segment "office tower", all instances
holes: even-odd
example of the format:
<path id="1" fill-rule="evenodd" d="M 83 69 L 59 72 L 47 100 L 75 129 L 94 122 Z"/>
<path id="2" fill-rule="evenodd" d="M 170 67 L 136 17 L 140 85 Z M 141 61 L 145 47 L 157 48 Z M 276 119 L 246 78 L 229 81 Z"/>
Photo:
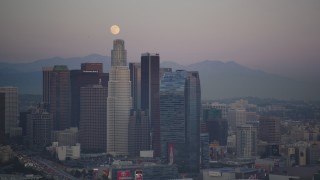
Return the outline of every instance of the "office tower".
<path id="1" fill-rule="evenodd" d="M 211 104 L 207 103 L 202 105 L 202 108 L 205 109 L 213 109 L 220 110 L 221 112 L 221 118 L 226 119 L 227 119 L 227 106 L 226 104 L 222 104 L 217 102 L 212 102 L 214 103 L 209 103 Z"/>
<path id="2" fill-rule="evenodd" d="M 259 138 L 264 141 L 265 141 L 270 144 L 279 144 L 281 139 L 280 126 L 280 119 L 275 117 L 260 117 L 259 120 Z"/>
<path id="3" fill-rule="evenodd" d="M 228 114 L 228 123 L 230 128 L 232 128 L 232 130 L 236 130 L 237 127 L 242 125 L 246 124 L 246 117 L 247 113 L 245 109 L 243 108 L 238 108 L 236 109 L 229 109 Z"/>
<path id="4" fill-rule="evenodd" d="M 63 130 L 70 127 L 71 125 L 71 99 L 70 76 L 70 72 L 67 67 L 68 66 L 62 65 L 56 65 L 53 69 L 51 75 L 50 73 L 51 79 L 50 77 L 49 99 L 50 103 L 49 107 L 50 113 L 54 114 L 53 115 L 53 130 Z"/>
<path id="5" fill-rule="evenodd" d="M 126 51 L 124 45 L 124 41 L 120 39 L 113 40 L 113 49 L 111 52 L 111 69 L 109 75 L 108 90 L 107 107 L 107 153 L 115 155 L 128 155 L 128 130 L 130 111 L 132 104 L 131 91 L 130 72 L 127 66 L 126 57 Z"/>
<path id="6" fill-rule="evenodd" d="M 0 144 L 4 144 L 5 140 L 5 93 L 0 93 Z"/>
<path id="7" fill-rule="evenodd" d="M 169 163 L 176 163 L 181 171 L 195 172 L 199 172 L 200 156 L 200 134 L 199 132 L 201 100 L 200 81 L 198 72 L 189 72 L 180 70 L 175 72 L 165 73 L 161 80 L 160 93 L 160 110 L 161 144 L 161 151 L 162 157 L 167 158 Z"/>
<path id="8" fill-rule="evenodd" d="M 81 87 L 80 92 L 80 116 L 79 137 L 79 141 L 81 145 L 81 151 L 89 153 L 95 153 L 106 152 L 107 136 L 106 130 L 107 128 L 107 124 L 106 120 L 107 116 L 107 104 L 106 104 L 108 92 L 107 91 L 107 87 L 103 87 L 100 83 L 100 85 L 96 85 L 85 87 Z"/>
<path id="9" fill-rule="evenodd" d="M 206 131 L 208 132 L 209 136 L 209 142 L 212 143 L 217 143 L 222 146 L 226 146 L 227 145 L 228 127 L 228 123 L 226 119 L 222 119 L 222 110 L 220 109 L 216 109 L 216 107 L 210 106 L 206 106 L 206 104 L 203 108 L 203 121 L 205 122 L 206 126 Z"/>
<path id="10" fill-rule="evenodd" d="M 102 74 L 103 72 L 103 64 L 101 63 L 82 63 L 81 66 L 81 70 L 84 72 L 97 72 L 98 74 Z"/>
<path id="11" fill-rule="evenodd" d="M 4 134 L 10 134 L 10 130 L 14 130 L 13 129 L 18 127 L 18 91 L 16 87 L 0 87 L 1 101 L 1 108 L 0 112 L 2 133 L 4 132 Z"/>
<path id="12" fill-rule="evenodd" d="M 257 149 L 257 129 L 251 125 L 240 125 L 242 126 L 238 126 L 236 132 L 236 141 L 237 157 L 244 158 L 249 158 L 256 155 Z"/>
<path id="13" fill-rule="evenodd" d="M 100 77 L 98 72 L 99 68 L 98 66 L 96 70 L 90 69 L 90 71 L 76 70 L 71 70 L 70 73 L 71 93 L 71 126 L 75 127 L 79 127 L 80 113 L 80 88 L 83 87 L 91 85 L 98 84 L 99 83 L 99 79 Z M 87 67 L 82 64 L 82 68 Z M 89 63 L 87 63 L 88 66 L 91 67 Z M 92 66 L 95 67 L 97 66 Z"/>
<path id="14" fill-rule="evenodd" d="M 147 114 L 143 111 L 137 110 L 131 110 L 129 125 L 129 155 L 134 157 L 138 157 L 140 153 L 140 151 L 145 150 L 149 150 L 150 148 L 150 143 L 149 145 L 150 140 L 149 131 L 149 123 Z"/>
<path id="15" fill-rule="evenodd" d="M 210 107 L 203 107 L 202 113 L 203 111 L 203 116 L 202 116 L 204 121 L 212 121 L 217 120 L 222 118 L 222 111 L 218 109 Z"/>
<path id="16" fill-rule="evenodd" d="M 228 129 L 228 124 L 227 120 L 223 119 L 216 119 L 218 120 L 207 121 L 207 129 L 209 136 L 209 142 L 211 143 L 216 142 L 221 146 L 225 146 L 227 145 Z"/>
<path id="17" fill-rule="evenodd" d="M 160 58 L 159 54 L 145 53 L 141 55 L 141 109 L 148 112 L 150 128 L 151 144 L 151 149 L 154 150 L 154 157 L 160 157 L 161 153 L 160 136 L 160 119 L 159 88 L 160 82 L 159 75 L 159 68 Z"/>
<path id="18" fill-rule="evenodd" d="M 103 73 L 103 64 L 101 63 L 82 63 L 81 66 L 81 71 L 84 73 L 98 73 L 99 77 L 99 84 L 101 79 L 101 84 L 103 87 L 107 87 L 108 86 L 109 74 L 110 73 Z M 94 83 L 90 83 L 91 85 Z"/>
<path id="19" fill-rule="evenodd" d="M 201 168 L 204 169 L 209 168 L 209 134 L 207 133 L 201 133 L 200 136 L 200 153 L 201 157 L 200 162 Z"/>
<path id="20" fill-rule="evenodd" d="M 40 148 L 46 147 L 47 145 L 51 144 L 51 140 L 52 122 L 53 118 L 52 114 L 48 113 L 44 105 L 43 104 L 39 104 L 37 108 L 33 109 L 28 115 L 27 113 L 27 132 L 26 130 L 27 136 L 27 141 L 28 139 L 30 145 L 32 146 L 36 146 Z"/>
<path id="21" fill-rule="evenodd" d="M 53 70 L 53 67 L 43 67 L 42 69 L 42 73 L 43 77 L 42 75 L 43 80 L 42 85 L 43 85 L 42 94 L 43 96 L 42 101 L 47 104 L 50 104 L 50 88 L 51 78 L 51 74 Z"/>
<path id="22" fill-rule="evenodd" d="M 130 74 L 131 88 L 132 104 L 132 108 L 136 110 L 141 109 L 141 64 L 139 63 L 129 63 Z"/>

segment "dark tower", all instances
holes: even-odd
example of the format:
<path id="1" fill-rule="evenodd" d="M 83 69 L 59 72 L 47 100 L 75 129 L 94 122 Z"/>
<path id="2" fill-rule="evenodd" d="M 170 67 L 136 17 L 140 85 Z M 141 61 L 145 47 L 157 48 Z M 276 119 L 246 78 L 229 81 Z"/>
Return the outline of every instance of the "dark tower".
<path id="1" fill-rule="evenodd" d="M 5 93 L 0 93 L 0 144 L 4 143 L 5 137 Z"/>
<path id="2" fill-rule="evenodd" d="M 49 104 L 50 102 L 50 90 L 51 76 L 53 69 L 53 67 L 44 67 L 42 68 L 43 80 L 42 78 L 43 82 L 43 90 L 42 88 L 43 92 L 42 93 L 43 97 L 42 101 L 46 104 Z"/>
<path id="3" fill-rule="evenodd" d="M 132 108 L 135 110 L 141 109 L 141 64 L 139 63 L 129 63 L 130 74 L 131 88 L 132 104 Z"/>
<path id="4" fill-rule="evenodd" d="M 106 104 L 107 99 L 108 91 L 107 87 L 103 87 L 102 85 L 92 85 L 94 86 L 80 87 L 80 117 L 79 136 L 79 140 L 81 145 L 81 149 L 85 152 L 90 153 L 95 153 L 106 152 L 107 136 L 107 131 L 106 133 L 107 125 L 106 119 L 107 117 L 107 102 Z"/>
<path id="5" fill-rule="evenodd" d="M 159 92 L 160 88 L 159 69 L 160 58 L 159 54 L 145 53 L 141 55 L 141 110 L 148 112 L 149 118 L 150 135 L 151 137 L 150 148 L 154 150 L 154 156 L 159 158 L 161 154 L 160 133 L 160 99 Z"/>
<path id="6" fill-rule="evenodd" d="M 51 114 L 52 112 L 53 116 L 53 129 L 56 130 L 63 130 L 70 127 L 71 125 L 71 99 L 70 76 L 70 72 L 67 67 L 68 66 L 62 65 L 55 65 L 52 72 L 50 76 L 49 101 L 50 102 L 49 109 Z"/>

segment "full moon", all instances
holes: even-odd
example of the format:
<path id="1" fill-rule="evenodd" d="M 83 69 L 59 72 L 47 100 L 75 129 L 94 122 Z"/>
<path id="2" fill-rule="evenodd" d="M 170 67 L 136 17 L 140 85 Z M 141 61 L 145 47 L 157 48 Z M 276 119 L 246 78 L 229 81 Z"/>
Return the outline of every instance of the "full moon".
<path id="1" fill-rule="evenodd" d="M 114 25 L 112 26 L 111 26 L 110 30 L 112 34 L 116 35 L 117 34 L 120 32 L 120 27 L 118 25 Z"/>

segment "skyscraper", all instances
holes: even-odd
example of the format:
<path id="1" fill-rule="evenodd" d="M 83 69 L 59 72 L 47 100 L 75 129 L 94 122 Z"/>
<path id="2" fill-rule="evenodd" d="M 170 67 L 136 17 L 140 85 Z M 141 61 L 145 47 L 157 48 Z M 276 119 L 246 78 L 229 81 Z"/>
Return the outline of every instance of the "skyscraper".
<path id="1" fill-rule="evenodd" d="M 1 123 L 3 130 L 4 134 L 10 134 L 10 130 L 13 128 L 19 127 L 18 126 L 18 91 L 16 87 L 0 87 L 1 101 L 0 103 L 1 105 L 0 107 L 2 107 L 0 111 L 1 115 L 0 113 L 1 120 L 0 118 Z"/>
<path id="2" fill-rule="evenodd" d="M 82 72 L 82 70 L 71 70 L 70 73 L 71 96 L 71 125 L 74 127 L 79 127 L 80 115 L 80 88 L 86 86 L 96 84 L 98 84 L 99 80 L 99 76 L 98 72 L 93 71 L 87 72 Z"/>
<path id="3" fill-rule="evenodd" d="M 50 103 L 49 107 L 50 113 L 54 114 L 53 115 L 53 130 L 63 130 L 70 127 L 71 125 L 71 99 L 70 76 L 70 72 L 67 67 L 68 66 L 62 65 L 55 65 L 50 75 L 51 77 L 50 79 L 49 98 Z"/>
<path id="4" fill-rule="evenodd" d="M 132 84 L 131 87 L 132 104 L 132 108 L 135 110 L 141 109 L 141 64 L 139 63 L 129 63 L 130 75 L 130 80 Z"/>
<path id="5" fill-rule="evenodd" d="M 99 84 L 100 81 L 102 86 L 107 87 L 107 86 L 109 75 L 108 73 L 103 73 L 103 64 L 101 63 L 82 63 L 81 66 L 81 70 L 72 70 L 70 71 L 71 91 L 71 125 L 74 126 L 78 127 L 79 126 L 80 114 L 80 88 L 82 87 Z"/>
<path id="6" fill-rule="evenodd" d="M 189 72 L 182 70 L 170 73 L 165 73 L 161 80 L 160 93 L 160 106 L 161 140 L 161 156 L 167 158 L 169 162 L 173 162 L 177 164 L 180 170 L 180 171 L 195 172 L 199 172 L 200 156 L 200 135 L 199 131 L 201 102 L 200 81 L 198 72 Z"/>
<path id="7" fill-rule="evenodd" d="M 149 138 L 150 140 L 149 133 L 149 123 L 147 114 L 143 111 L 137 110 L 131 110 L 130 120 L 129 125 L 129 155 L 134 157 L 138 157 L 141 150 L 148 150 L 150 149 L 149 144 Z"/>
<path id="8" fill-rule="evenodd" d="M 275 117 L 260 117 L 259 120 L 259 138 L 264 141 L 265 141 L 270 144 L 279 144 L 281 139 L 280 126 L 280 119 Z"/>
<path id="9" fill-rule="evenodd" d="M 131 91 L 130 72 L 127 66 L 126 56 L 127 54 L 124 45 L 124 41 L 120 39 L 113 40 L 113 49 L 111 52 L 111 69 L 109 75 L 108 90 L 107 107 L 107 153 L 115 155 L 128 155 L 128 127 L 129 121 L 130 111 L 132 104 Z"/>
<path id="10" fill-rule="evenodd" d="M 230 128 L 235 131 L 236 131 L 237 127 L 243 125 L 245 125 L 247 123 L 246 118 L 247 113 L 245 109 L 243 108 L 238 108 L 234 109 L 229 109 L 228 114 L 228 122 L 229 128 Z"/>
<path id="11" fill-rule="evenodd" d="M 41 148 L 45 147 L 51 143 L 52 120 L 52 114 L 48 113 L 44 105 L 45 104 L 39 104 L 39 106 L 31 111 L 31 113 L 27 114 L 27 138 L 31 146 L 36 146 L 40 148 Z"/>
<path id="12" fill-rule="evenodd" d="M 50 104 L 50 90 L 51 76 L 53 69 L 53 67 L 43 67 L 42 69 L 42 73 L 43 77 L 42 75 L 43 80 L 42 84 L 43 86 L 42 93 L 43 97 L 42 101 L 46 104 Z"/>
<path id="13" fill-rule="evenodd" d="M 149 120 L 149 124 L 151 140 L 150 145 L 154 152 L 155 157 L 160 157 L 161 152 L 160 137 L 160 112 L 159 91 L 160 87 L 159 70 L 160 57 L 159 54 L 144 53 L 141 56 L 141 109 L 148 112 Z"/>
<path id="14" fill-rule="evenodd" d="M 256 155 L 257 151 L 257 129 L 251 125 L 241 125 L 237 127 L 236 134 L 236 141 L 237 157 L 245 158 L 249 158 Z"/>
<path id="15" fill-rule="evenodd" d="M 107 102 L 108 88 L 101 85 L 96 85 L 84 87 L 81 87 L 80 92 L 80 116 L 79 137 L 79 141 L 81 145 L 81 150 L 88 153 L 95 153 L 106 152 L 107 136 L 106 130 L 107 128 L 107 121 L 106 123 L 107 114 L 106 110 L 107 106 L 106 100 Z"/>

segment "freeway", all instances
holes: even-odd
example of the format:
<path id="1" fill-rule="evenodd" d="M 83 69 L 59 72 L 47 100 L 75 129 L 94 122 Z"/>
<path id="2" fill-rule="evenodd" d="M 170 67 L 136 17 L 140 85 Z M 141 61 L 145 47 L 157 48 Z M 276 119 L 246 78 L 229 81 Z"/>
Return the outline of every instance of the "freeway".
<path id="1" fill-rule="evenodd" d="M 48 177 L 56 179 L 71 180 L 76 180 L 78 179 L 74 177 L 67 173 L 63 171 L 63 169 L 60 165 L 46 159 L 40 158 L 42 157 L 33 156 L 29 156 L 22 152 L 15 152 L 15 154 L 19 159 L 19 160 L 25 164 L 25 166 L 28 166 L 43 173 Z"/>

